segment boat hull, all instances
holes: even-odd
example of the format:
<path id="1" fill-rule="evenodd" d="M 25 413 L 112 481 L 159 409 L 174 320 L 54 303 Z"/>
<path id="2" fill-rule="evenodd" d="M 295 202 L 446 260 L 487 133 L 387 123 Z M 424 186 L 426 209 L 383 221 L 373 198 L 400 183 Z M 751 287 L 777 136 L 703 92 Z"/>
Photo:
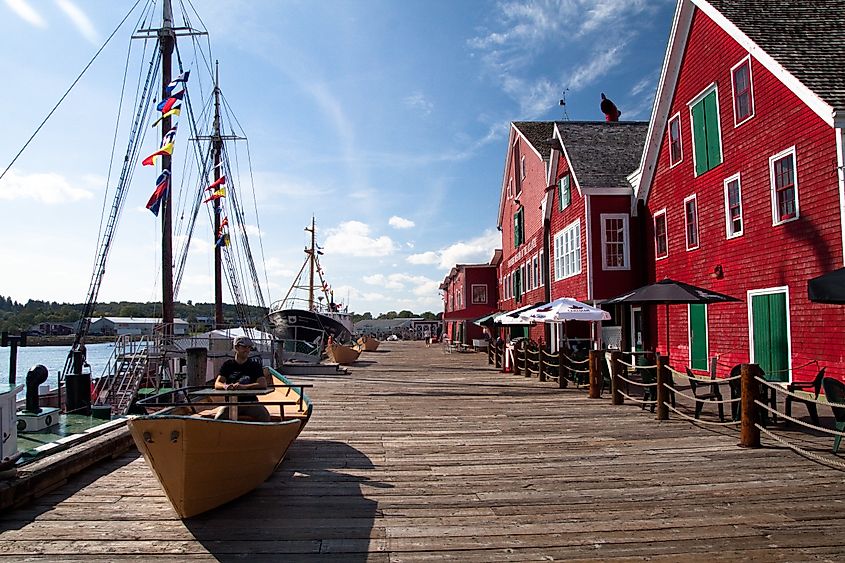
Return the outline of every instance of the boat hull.
<path id="1" fill-rule="evenodd" d="M 263 483 L 273 472 L 300 431 L 303 424 L 301 420 L 296 419 L 273 423 L 246 422 L 208 419 L 190 416 L 153 416 L 136 417 L 128 422 L 128 427 L 139 450 L 156 476 L 180 518 L 188 518 L 220 506 L 245 494 Z"/>
<path id="2" fill-rule="evenodd" d="M 331 361 L 341 365 L 350 364 L 356 361 L 360 355 L 361 351 L 360 349 L 348 346 L 332 343 L 327 349 L 327 353 Z"/>
<path id="3" fill-rule="evenodd" d="M 336 342 L 350 342 L 352 338 L 350 330 L 340 322 L 328 316 L 312 311 L 301 309 L 285 309 L 271 312 L 268 317 L 273 326 L 274 333 L 279 339 L 286 340 L 325 344 L 329 335 Z"/>
<path id="4" fill-rule="evenodd" d="M 380 345 L 380 341 L 372 337 L 364 336 L 359 339 L 358 343 L 362 347 L 363 351 L 376 351 Z"/>

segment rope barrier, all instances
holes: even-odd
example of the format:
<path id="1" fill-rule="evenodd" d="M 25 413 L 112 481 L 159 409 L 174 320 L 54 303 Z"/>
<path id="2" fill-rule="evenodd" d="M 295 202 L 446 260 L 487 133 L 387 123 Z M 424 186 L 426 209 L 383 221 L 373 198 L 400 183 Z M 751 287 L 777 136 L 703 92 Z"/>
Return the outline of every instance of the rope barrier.
<path id="1" fill-rule="evenodd" d="M 804 402 L 827 406 L 838 406 L 845 407 L 845 404 L 822 401 L 819 399 L 800 396 L 780 385 L 770 385 L 770 381 L 757 379 L 762 382 L 766 382 L 765 384 L 777 392 L 784 395 L 790 396 Z"/>
<path id="2" fill-rule="evenodd" d="M 731 399 L 713 400 L 703 399 L 696 397 L 688 395 L 678 390 L 674 387 L 664 382 L 664 387 L 675 393 L 675 394 L 693 401 L 696 402 L 701 402 L 709 404 L 727 404 L 736 403 L 741 401 L 741 397 Z"/>
<path id="3" fill-rule="evenodd" d="M 630 384 L 640 387 L 657 387 L 657 382 L 651 383 L 638 382 L 630 380 L 618 374 L 616 376 L 618 379 Z"/>
<path id="4" fill-rule="evenodd" d="M 575 360 L 567 355 L 563 354 L 563 356 L 569 363 L 576 364 L 585 364 L 589 362 L 589 359 L 581 360 Z"/>
<path id="5" fill-rule="evenodd" d="M 626 394 L 620 390 L 616 390 L 619 394 L 628 400 L 632 402 L 644 405 L 656 405 L 656 400 L 643 400 L 637 399 Z"/>
<path id="6" fill-rule="evenodd" d="M 845 437 L 845 432 L 838 431 L 833 429 L 822 427 L 808 423 L 794 417 L 786 415 L 764 403 L 763 403 L 755 399 L 755 404 L 762 407 L 771 413 L 798 424 L 832 436 L 840 436 Z"/>
<path id="7" fill-rule="evenodd" d="M 755 427 L 767 436 L 780 444 L 809 459 L 833 468 L 845 470 L 845 463 L 838 460 L 829 458 L 807 450 L 795 445 L 784 439 L 777 436 L 759 424 L 755 424 Z"/>
<path id="8" fill-rule="evenodd" d="M 550 367 L 559 368 L 561 364 L 557 363 L 553 363 L 545 360 L 544 365 Z"/>
<path id="9" fill-rule="evenodd" d="M 629 368 L 635 369 L 637 366 L 631 363 L 628 363 L 620 359 L 617 359 L 617 362 L 620 364 Z"/>
<path id="10" fill-rule="evenodd" d="M 741 375 L 730 377 L 722 378 L 700 377 L 695 376 L 691 377 L 685 372 L 681 372 L 667 365 L 667 369 L 675 375 L 703 383 L 711 383 L 722 384 L 741 379 Z"/>
<path id="11" fill-rule="evenodd" d="M 734 426 L 741 423 L 741 421 L 719 422 L 697 419 L 686 414 L 681 412 L 675 408 L 668 404 L 664 405 L 672 411 L 682 418 L 698 424 L 727 427 L 725 426 Z"/>
<path id="12" fill-rule="evenodd" d="M 579 373 L 588 374 L 589 372 L 589 370 L 581 370 L 571 369 L 570 367 L 569 371 L 573 373 Z"/>

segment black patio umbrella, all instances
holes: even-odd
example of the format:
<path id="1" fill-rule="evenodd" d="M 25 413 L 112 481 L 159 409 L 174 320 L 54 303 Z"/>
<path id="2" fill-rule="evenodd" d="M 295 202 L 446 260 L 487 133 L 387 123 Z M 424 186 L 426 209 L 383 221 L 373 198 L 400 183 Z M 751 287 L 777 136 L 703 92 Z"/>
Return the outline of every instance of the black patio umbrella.
<path id="1" fill-rule="evenodd" d="M 697 287 L 686 283 L 666 278 L 655 283 L 644 286 L 604 302 L 604 304 L 665 304 L 666 314 L 667 354 L 669 349 L 669 312 L 668 305 L 673 304 L 706 304 L 741 301 L 739 299 L 703 288 Z"/>
<path id="2" fill-rule="evenodd" d="M 845 268 L 841 268 L 812 279 L 808 280 L 808 296 L 810 301 L 829 304 L 845 304 Z"/>

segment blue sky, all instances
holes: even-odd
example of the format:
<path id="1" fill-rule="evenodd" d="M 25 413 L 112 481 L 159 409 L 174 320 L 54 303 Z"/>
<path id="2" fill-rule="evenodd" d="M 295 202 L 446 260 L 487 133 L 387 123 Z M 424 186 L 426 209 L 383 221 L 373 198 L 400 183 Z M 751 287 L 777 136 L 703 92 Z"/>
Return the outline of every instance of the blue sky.
<path id="1" fill-rule="evenodd" d="M 669 0 L 575 0 L 507 2 L 425 0 L 371 1 L 192 0 L 209 34 L 212 56 L 220 62 L 221 87 L 248 139 L 253 181 L 248 180 L 245 151 L 240 158 L 241 182 L 253 248 L 271 300 L 282 298 L 303 260 L 304 228 L 316 214 L 319 240 L 324 247 L 323 266 L 338 301 L 348 302 L 352 311 L 442 310 L 437 287 L 454 263 L 487 262 L 501 242 L 495 225 L 510 121 L 562 119 L 559 100 L 565 88 L 569 119 L 600 120 L 599 95 L 603 91 L 621 107 L 623 120 L 648 119 L 675 7 Z M 0 184 L 0 215 L 6 240 L 0 245 L 0 296 L 78 302 L 85 298 L 93 265 L 129 39 L 141 11 L 136 10 Z M 5 0 L 0 5 L 0 64 L 4 135 L 0 136 L 0 166 L 5 167 L 135 2 L 105 0 Z M 139 167 L 119 225 L 99 300 L 159 300 L 158 221 L 143 207 L 153 188 L 156 172 Z M 193 247 L 179 300 L 213 300 L 210 244 L 200 239 Z M 181 52 L 193 74 L 189 88 L 193 100 L 208 96 L 208 84 L 187 40 Z M 142 157 L 157 148 L 153 133 L 146 138 Z M 126 139 L 118 140 L 117 152 L 125 151 Z"/>

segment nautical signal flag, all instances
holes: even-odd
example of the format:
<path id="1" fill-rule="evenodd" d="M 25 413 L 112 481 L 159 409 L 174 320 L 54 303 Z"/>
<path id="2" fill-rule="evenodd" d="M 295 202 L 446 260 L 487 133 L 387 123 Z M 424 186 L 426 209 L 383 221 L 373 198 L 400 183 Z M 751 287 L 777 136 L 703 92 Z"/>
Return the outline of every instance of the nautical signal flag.
<path id="1" fill-rule="evenodd" d="M 156 182 L 156 187 L 146 206 L 146 207 L 158 217 L 158 214 L 161 202 L 166 195 L 169 188 L 170 174 L 170 170 L 164 170 L 158 178 Z"/>
<path id="2" fill-rule="evenodd" d="M 206 188 L 206 191 L 213 191 L 224 185 L 226 181 L 226 176 L 224 175 L 216 180 Z"/>
<path id="3" fill-rule="evenodd" d="M 230 238 L 228 233 L 225 233 L 220 235 L 215 244 L 218 247 L 226 247 L 230 246 Z"/>
<path id="4" fill-rule="evenodd" d="M 224 185 L 217 190 L 212 193 L 210 197 L 203 201 L 203 203 L 207 203 L 211 201 L 219 199 L 226 196 L 226 190 Z"/>
<path id="5" fill-rule="evenodd" d="M 220 225 L 218 232 L 218 237 L 222 236 L 224 228 L 229 225 L 228 224 L 228 219 L 229 218 L 225 217 L 224 218 Z"/>
<path id="6" fill-rule="evenodd" d="M 181 111 L 181 103 L 177 103 L 168 111 L 162 114 L 163 115 L 152 123 L 152 127 L 156 126 L 164 119 L 168 117 L 176 115 L 176 116 L 180 115 Z"/>
<path id="7" fill-rule="evenodd" d="M 157 106 L 157 110 L 165 113 L 171 110 L 175 106 L 178 101 L 182 100 L 186 89 L 183 89 L 178 92 L 174 93 L 168 98 L 160 102 Z"/>
<path id="8" fill-rule="evenodd" d="M 146 166 L 155 164 L 155 158 L 158 156 L 168 155 L 172 155 L 173 147 L 173 143 L 169 143 L 150 155 L 142 161 L 142 165 Z"/>
<path id="9" fill-rule="evenodd" d="M 171 81 L 165 89 L 166 94 L 170 95 L 173 89 L 180 83 L 185 83 L 188 81 L 190 70 L 187 70 L 181 74 Z"/>

